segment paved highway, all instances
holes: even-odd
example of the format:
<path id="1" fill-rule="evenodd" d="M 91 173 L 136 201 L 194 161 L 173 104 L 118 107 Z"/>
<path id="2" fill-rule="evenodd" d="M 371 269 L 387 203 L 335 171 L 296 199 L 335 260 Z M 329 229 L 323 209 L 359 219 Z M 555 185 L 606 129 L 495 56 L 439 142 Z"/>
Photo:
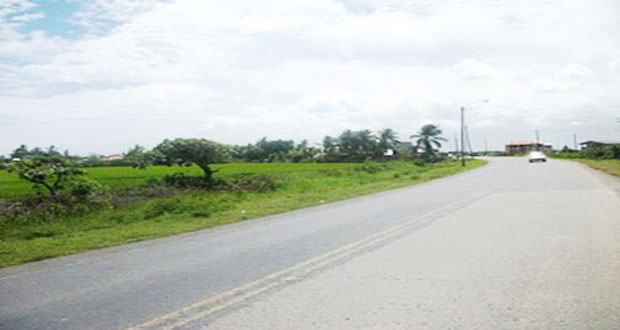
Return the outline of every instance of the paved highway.
<path id="1" fill-rule="evenodd" d="M 547 163 L 528 164 L 523 158 L 493 159 L 483 168 L 429 183 L 203 231 L 43 261 L 0 270 L 0 329 L 149 329 L 172 328 L 261 329 L 620 329 L 620 181 L 570 162 L 551 160 Z"/>

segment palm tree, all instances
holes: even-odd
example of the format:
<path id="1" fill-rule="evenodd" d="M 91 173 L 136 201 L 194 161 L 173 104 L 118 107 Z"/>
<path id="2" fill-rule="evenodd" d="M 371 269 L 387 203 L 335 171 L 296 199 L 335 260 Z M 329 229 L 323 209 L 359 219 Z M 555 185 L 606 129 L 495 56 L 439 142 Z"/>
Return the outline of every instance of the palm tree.
<path id="1" fill-rule="evenodd" d="M 394 149 L 399 142 L 397 139 L 397 132 L 389 128 L 387 128 L 380 131 L 379 132 L 379 144 L 382 150 L 382 152 L 384 152 L 388 149 Z"/>
<path id="2" fill-rule="evenodd" d="M 429 124 L 422 127 L 418 134 L 412 135 L 411 134 L 410 138 L 417 139 L 416 142 L 417 146 L 423 148 L 425 156 L 434 156 L 435 152 L 434 146 L 440 149 L 441 145 L 441 141 L 447 141 L 447 139 L 441 137 L 442 131 L 438 126 Z"/>

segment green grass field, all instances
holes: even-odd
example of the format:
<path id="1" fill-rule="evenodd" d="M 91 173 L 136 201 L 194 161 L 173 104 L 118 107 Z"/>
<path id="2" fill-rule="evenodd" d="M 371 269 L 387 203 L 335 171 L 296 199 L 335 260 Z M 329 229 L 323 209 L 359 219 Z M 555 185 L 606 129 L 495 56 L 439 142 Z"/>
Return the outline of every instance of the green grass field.
<path id="1" fill-rule="evenodd" d="M 50 221 L 26 223 L 0 222 L 0 267 L 132 242 L 149 239 L 221 225 L 367 194 L 416 184 L 454 174 L 481 166 L 485 161 L 475 160 L 462 167 L 455 160 L 419 167 L 411 162 L 392 162 L 381 165 L 381 170 L 373 173 L 357 169 L 361 164 L 240 164 L 222 165 L 221 175 L 248 172 L 269 174 L 281 184 L 275 191 L 264 193 L 238 193 L 192 190 L 173 196 L 144 200 L 121 207 L 104 209 L 85 216 L 61 218 Z M 137 184 L 151 177 L 173 172 L 179 169 L 169 168 L 153 168 L 146 172 L 124 168 L 91 169 L 93 176 L 105 183 L 116 182 L 120 185 Z M 126 182 L 115 177 L 113 173 L 128 173 Z M 196 169 L 188 168 L 191 173 L 198 173 Z"/>
<path id="2" fill-rule="evenodd" d="M 620 160 L 616 160 L 610 159 L 606 160 L 584 159 L 572 159 L 593 168 L 607 173 L 615 176 L 620 178 Z"/>
<path id="3" fill-rule="evenodd" d="M 85 168 L 89 177 L 110 188 L 135 186 L 143 184 L 150 179 L 162 179 L 166 174 L 181 173 L 192 175 L 201 175 L 202 171 L 196 166 L 183 167 L 175 166 L 170 167 L 164 166 L 154 166 L 144 169 L 138 169 L 130 167 L 101 167 Z M 267 174 L 282 174 L 286 173 L 351 168 L 358 164 L 348 163 L 301 163 L 297 164 L 287 163 L 236 163 L 234 164 L 216 164 L 212 166 L 214 170 L 218 170 L 215 176 L 224 177 L 242 173 Z M 14 199 L 24 197 L 33 194 L 31 184 L 19 178 L 16 174 L 0 170 L 0 198 L 7 199 Z"/>

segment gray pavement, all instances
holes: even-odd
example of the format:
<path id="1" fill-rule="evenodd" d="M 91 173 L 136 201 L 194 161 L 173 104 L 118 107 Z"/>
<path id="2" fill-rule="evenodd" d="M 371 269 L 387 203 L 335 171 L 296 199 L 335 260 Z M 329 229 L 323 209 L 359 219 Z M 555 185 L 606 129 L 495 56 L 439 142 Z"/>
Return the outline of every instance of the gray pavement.
<path id="1" fill-rule="evenodd" d="M 494 159 L 483 168 L 425 184 L 209 230 L 44 261 L 0 270 L 0 327 L 10 329 L 58 329 L 173 328 L 258 329 L 620 329 L 620 193 L 618 181 L 574 163 L 552 160 L 548 163 L 530 164 L 522 158 Z"/>

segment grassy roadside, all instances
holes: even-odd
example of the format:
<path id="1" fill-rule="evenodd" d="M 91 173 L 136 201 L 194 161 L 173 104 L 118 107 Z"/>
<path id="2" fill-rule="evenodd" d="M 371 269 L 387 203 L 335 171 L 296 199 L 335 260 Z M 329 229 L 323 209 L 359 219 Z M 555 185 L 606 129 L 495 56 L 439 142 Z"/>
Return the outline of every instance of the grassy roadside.
<path id="1" fill-rule="evenodd" d="M 606 160 L 584 159 L 569 159 L 571 160 L 579 162 L 586 165 L 590 167 L 618 177 L 620 177 L 620 160 L 616 160 L 610 159 Z"/>
<path id="2" fill-rule="evenodd" d="M 104 210 L 87 216 L 63 219 L 38 223 L 0 223 L 0 267 L 12 265 L 90 250 L 181 233 L 278 213 L 385 190 L 408 186 L 462 172 L 483 165 L 485 161 L 475 160 L 463 168 L 458 162 L 450 161 L 424 166 L 418 166 L 410 162 L 395 162 L 379 165 L 378 169 L 369 171 L 358 168 L 327 169 L 296 171 L 272 174 L 281 185 L 275 191 L 266 193 L 239 193 L 198 191 L 189 191 L 180 195 L 137 202 L 121 208 Z"/>

